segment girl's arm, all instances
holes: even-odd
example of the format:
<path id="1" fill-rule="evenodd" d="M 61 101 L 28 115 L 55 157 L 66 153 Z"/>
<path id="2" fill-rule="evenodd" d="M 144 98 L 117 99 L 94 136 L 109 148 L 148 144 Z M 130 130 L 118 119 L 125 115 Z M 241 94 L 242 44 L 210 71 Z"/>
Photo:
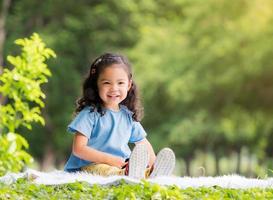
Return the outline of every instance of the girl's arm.
<path id="1" fill-rule="evenodd" d="M 149 166 L 152 166 L 154 164 L 156 157 L 155 153 L 154 152 L 153 148 L 149 141 L 145 138 L 146 139 L 144 139 L 139 142 L 135 143 L 136 144 L 146 144 L 148 148 L 149 156 L 150 154 Z"/>
<path id="2" fill-rule="evenodd" d="M 82 159 L 90 161 L 96 163 L 102 163 L 107 164 L 113 166 L 119 167 L 120 168 L 125 165 L 125 162 L 120 158 L 107 153 L 102 152 L 88 146 L 87 147 L 88 138 L 82 134 L 78 132 L 74 135 L 73 145 L 72 150 L 73 154 Z"/>

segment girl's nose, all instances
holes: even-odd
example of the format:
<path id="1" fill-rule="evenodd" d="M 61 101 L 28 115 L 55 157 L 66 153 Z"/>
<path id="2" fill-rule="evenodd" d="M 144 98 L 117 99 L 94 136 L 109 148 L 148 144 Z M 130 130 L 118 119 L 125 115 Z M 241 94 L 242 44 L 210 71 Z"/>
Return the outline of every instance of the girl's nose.
<path id="1" fill-rule="evenodd" d="M 113 84 L 111 88 L 111 90 L 115 91 L 116 89 L 117 91 L 118 86 L 117 88 L 117 84 Z"/>

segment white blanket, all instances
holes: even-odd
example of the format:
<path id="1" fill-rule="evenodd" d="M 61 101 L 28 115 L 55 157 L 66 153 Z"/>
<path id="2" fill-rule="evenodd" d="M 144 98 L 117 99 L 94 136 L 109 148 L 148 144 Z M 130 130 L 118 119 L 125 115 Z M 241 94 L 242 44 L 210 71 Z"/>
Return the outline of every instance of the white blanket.
<path id="1" fill-rule="evenodd" d="M 115 185 L 119 184 L 123 180 L 130 184 L 136 184 L 142 182 L 139 180 L 133 179 L 126 176 L 116 176 L 106 177 L 96 176 L 83 172 L 69 173 L 62 171 L 42 172 L 30 169 L 29 169 L 22 173 L 9 173 L 2 177 L 0 177 L 0 182 L 3 182 L 7 184 L 10 184 L 14 182 L 19 178 L 26 178 L 36 184 L 55 185 L 61 184 L 72 183 L 77 181 L 82 182 L 87 182 L 91 185 L 95 184 L 104 185 Z M 175 176 L 163 177 L 158 177 L 151 179 L 145 179 L 152 183 L 156 183 L 162 185 L 176 185 L 181 188 L 186 188 L 191 187 L 195 188 L 200 187 L 204 187 L 219 186 L 223 188 L 227 188 L 244 189 L 256 187 L 263 188 L 273 188 L 273 178 L 263 179 L 246 178 L 238 175 L 224 175 L 226 176 L 212 177 L 179 177 Z"/>

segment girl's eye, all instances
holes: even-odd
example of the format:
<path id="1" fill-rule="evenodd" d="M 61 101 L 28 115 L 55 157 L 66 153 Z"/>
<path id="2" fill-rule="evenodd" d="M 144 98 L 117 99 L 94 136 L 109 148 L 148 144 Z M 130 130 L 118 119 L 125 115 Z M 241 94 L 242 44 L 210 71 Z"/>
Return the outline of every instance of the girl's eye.
<path id="1" fill-rule="evenodd" d="M 125 83 L 124 82 L 120 82 L 117 84 L 121 85 Z"/>
<path id="2" fill-rule="evenodd" d="M 103 82 L 104 86 L 106 84 L 111 84 L 108 82 Z"/>

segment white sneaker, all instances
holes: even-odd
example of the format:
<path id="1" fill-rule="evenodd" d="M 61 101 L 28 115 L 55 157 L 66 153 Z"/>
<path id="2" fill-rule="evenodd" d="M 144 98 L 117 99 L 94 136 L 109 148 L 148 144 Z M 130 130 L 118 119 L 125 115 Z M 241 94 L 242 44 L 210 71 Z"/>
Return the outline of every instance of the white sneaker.
<path id="1" fill-rule="evenodd" d="M 169 148 L 163 148 L 157 155 L 152 173 L 150 174 L 150 178 L 153 178 L 157 176 L 167 176 L 171 175 L 175 167 L 175 155 L 173 151 Z"/>
<path id="2" fill-rule="evenodd" d="M 129 171 L 128 176 L 132 178 L 138 179 L 142 179 L 145 178 L 145 174 L 146 170 L 149 160 L 149 153 L 146 144 L 137 144 L 134 148 L 131 154 L 129 161 Z"/>

